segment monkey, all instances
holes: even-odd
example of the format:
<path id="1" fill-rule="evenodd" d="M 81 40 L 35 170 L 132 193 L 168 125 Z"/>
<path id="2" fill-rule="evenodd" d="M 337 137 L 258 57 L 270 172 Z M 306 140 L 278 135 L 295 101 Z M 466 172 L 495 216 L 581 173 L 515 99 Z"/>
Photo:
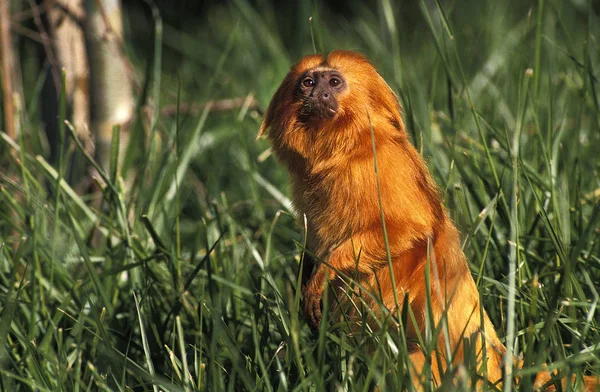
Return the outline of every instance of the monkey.
<path id="1" fill-rule="evenodd" d="M 345 277 L 353 277 L 368 294 L 365 302 L 373 308 L 379 303 L 392 314 L 409 305 L 415 320 L 406 327 L 407 340 L 414 342 L 425 332 L 428 302 L 436 325 L 444 322 L 448 327 L 437 335 L 437 354 L 430 357 L 430 376 L 438 384 L 448 366 L 464 362 L 465 338 L 470 338 L 477 353 L 477 364 L 490 384 L 501 385 L 503 360 L 506 350 L 481 304 L 477 288 L 460 245 L 459 233 L 442 203 L 441 196 L 424 160 L 410 142 L 401 114 L 401 107 L 395 94 L 365 56 L 352 51 L 335 50 L 326 55 L 307 55 L 293 66 L 276 91 L 266 110 L 258 136 L 266 134 L 276 157 L 288 171 L 293 204 L 299 219 L 306 216 L 306 258 L 301 280 L 305 319 L 313 329 L 319 328 L 325 287 L 341 288 Z M 410 344 L 411 372 L 416 389 L 427 377 L 425 365 L 428 360 L 418 344 Z M 332 312 L 344 313 L 352 321 L 352 307 L 346 305 L 331 303 Z M 447 339 L 452 353 L 452 364 L 444 347 Z M 547 375 L 535 382 L 539 386 L 551 378 Z"/>

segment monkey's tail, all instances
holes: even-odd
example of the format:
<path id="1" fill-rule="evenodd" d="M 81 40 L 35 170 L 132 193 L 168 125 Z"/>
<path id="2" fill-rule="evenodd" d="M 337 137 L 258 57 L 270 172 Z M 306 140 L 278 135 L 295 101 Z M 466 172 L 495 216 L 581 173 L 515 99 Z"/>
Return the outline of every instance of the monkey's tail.
<path id="1" fill-rule="evenodd" d="M 556 391 L 556 386 L 553 384 L 548 384 L 555 376 L 550 370 L 544 370 L 537 374 L 534 383 L 534 391 L 545 391 L 549 392 Z M 581 391 L 590 392 L 595 392 L 600 391 L 600 376 L 583 376 L 583 383 Z M 576 377 L 572 376 L 569 381 L 565 378 L 561 379 L 562 388 L 563 390 L 567 389 L 567 383 L 570 382 L 571 386 L 575 386 L 576 381 Z"/>

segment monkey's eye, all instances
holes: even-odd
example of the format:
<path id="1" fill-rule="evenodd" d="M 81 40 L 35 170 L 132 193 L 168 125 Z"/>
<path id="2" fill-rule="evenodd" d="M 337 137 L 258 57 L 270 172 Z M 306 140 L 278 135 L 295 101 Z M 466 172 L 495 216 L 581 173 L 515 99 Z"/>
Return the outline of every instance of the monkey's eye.
<path id="1" fill-rule="evenodd" d="M 334 77 L 329 80 L 329 82 L 330 86 L 335 87 L 339 86 L 341 84 L 341 80 L 335 77 Z"/>
<path id="2" fill-rule="evenodd" d="M 315 84 L 314 80 L 310 78 L 306 78 L 302 81 L 302 85 L 305 87 L 313 87 Z"/>

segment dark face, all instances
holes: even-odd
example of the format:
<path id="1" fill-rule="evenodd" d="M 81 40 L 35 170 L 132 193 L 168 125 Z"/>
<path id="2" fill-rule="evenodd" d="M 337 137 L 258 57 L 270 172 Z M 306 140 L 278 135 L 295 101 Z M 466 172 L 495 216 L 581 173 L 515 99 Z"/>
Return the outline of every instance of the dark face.
<path id="1" fill-rule="evenodd" d="M 338 109 L 339 104 L 338 99 L 339 94 L 347 88 L 345 80 L 340 73 L 334 70 L 321 69 L 308 71 L 299 79 L 298 90 L 298 97 L 302 100 L 303 104 L 301 108 L 300 117 L 307 120 L 312 119 L 328 119 L 334 117 Z"/>

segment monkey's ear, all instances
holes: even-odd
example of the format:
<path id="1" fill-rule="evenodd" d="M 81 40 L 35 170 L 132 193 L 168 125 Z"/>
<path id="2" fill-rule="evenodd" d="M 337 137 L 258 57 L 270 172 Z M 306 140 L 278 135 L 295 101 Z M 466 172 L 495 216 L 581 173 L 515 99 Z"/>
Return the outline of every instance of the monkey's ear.
<path id="1" fill-rule="evenodd" d="M 262 123 L 261 123 L 258 134 L 256 140 L 257 140 L 267 132 L 273 121 L 273 114 L 276 109 L 272 106 L 275 106 L 279 100 L 279 98 L 281 95 L 281 88 L 276 92 L 268 106 L 264 114 Z"/>
<path id="2" fill-rule="evenodd" d="M 260 139 L 263 135 L 267 129 L 270 125 L 270 120 L 268 125 L 267 123 L 268 118 L 269 120 L 268 112 L 267 112 L 264 117 L 259 129 L 259 131 L 257 135 L 256 140 Z"/>
<path id="3" fill-rule="evenodd" d="M 290 103 L 281 103 L 286 100 L 288 92 L 293 90 L 294 81 L 296 77 L 294 73 L 290 71 L 276 91 L 273 96 L 264 114 L 263 120 L 258 132 L 257 139 L 261 137 L 264 133 L 268 131 L 275 119 L 274 117 L 281 114 L 279 113 L 281 108 L 285 108 Z"/>

